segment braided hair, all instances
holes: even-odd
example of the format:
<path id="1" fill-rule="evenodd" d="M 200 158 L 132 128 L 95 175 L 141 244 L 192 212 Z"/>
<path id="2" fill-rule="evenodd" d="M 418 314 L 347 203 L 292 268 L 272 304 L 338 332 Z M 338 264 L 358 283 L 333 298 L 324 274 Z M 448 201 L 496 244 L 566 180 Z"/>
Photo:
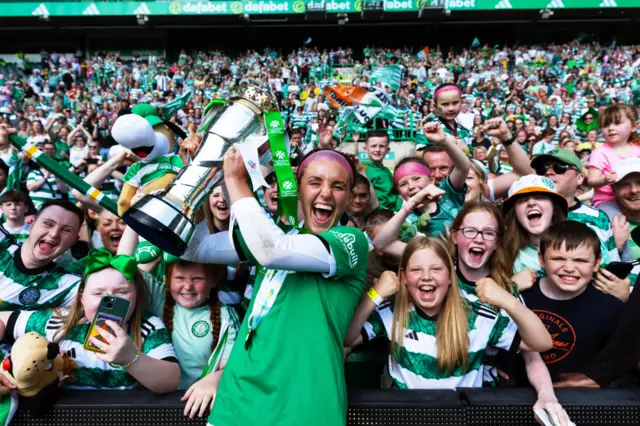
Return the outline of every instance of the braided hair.
<path id="1" fill-rule="evenodd" d="M 211 350 L 213 351 L 218 343 L 221 327 L 221 304 L 218 299 L 218 285 L 226 275 L 226 265 L 201 264 L 205 270 L 205 278 L 212 283 L 207 302 L 209 306 L 210 315 L 210 319 L 212 326 L 212 343 Z M 173 271 L 176 266 L 181 266 L 198 265 L 198 263 L 181 260 L 175 264 L 168 264 L 166 273 L 167 281 L 165 288 L 165 300 L 163 314 L 163 320 L 166 328 L 171 336 L 173 332 L 173 321 L 175 301 L 171 296 L 170 290 L 171 286 L 171 278 Z"/>

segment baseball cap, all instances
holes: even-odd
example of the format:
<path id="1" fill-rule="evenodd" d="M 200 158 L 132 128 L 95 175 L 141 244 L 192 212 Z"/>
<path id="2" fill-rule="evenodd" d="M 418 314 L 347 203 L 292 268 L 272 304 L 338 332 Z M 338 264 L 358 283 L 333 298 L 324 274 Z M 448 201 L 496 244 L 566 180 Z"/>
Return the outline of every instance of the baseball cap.
<path id="1" fill-rule="evenodd" d="M 621 181 L 627 176 L 634 173 L 640 173 L 640 158 L 637 158 L 627 158 L 620 161 L 612 170 L 617 174 L 616 183 Z"/>
<path id="2" fill-rule="evenodd" d="M 544 154 L 538 156 L 534 158 L 531 162 L 531 167 L 535 169 L 539 165 L 549 160 L 556 160 L 562 163 L 572 166 L 576 167 L 579 172 L 582 172 L 582 164 L 577 156 L 574 151 L 568 149 L 562 148 L 556 148 Z"/>
<path id="3" fill-rule="evenodd" d="M 566 199 L 558 193 L 555 185 L 553 181 L 547 177 L 535 175 L 527 175 L 520 178 L 512 184 L 508 192 L 508 197 L 504 202 L 502 206 L 502 213 L 505 214 L 512 208 L 517 199 L 524 195 L 537 194 L 544 194 L 549 196 L 552 200 L 554 204 L 558 204 L 563 210 L 566 213 L 568 209 L 568 204 Z"/>

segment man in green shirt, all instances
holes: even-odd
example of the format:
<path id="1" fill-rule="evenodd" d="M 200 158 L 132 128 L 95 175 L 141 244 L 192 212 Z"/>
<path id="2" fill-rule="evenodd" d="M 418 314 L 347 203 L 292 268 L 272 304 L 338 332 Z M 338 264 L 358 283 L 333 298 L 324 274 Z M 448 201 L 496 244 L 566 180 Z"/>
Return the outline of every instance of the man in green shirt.
<path id="1" fill-rule="evenodd" d="M 379 207 L 394 211 L 398 211 L 402 205 L 402 201 L 395 190 L 393 180 L 393 175 L 389 169 L 383 165 L 383 159 L 389 151 L 389 138 L 386 131 L 369 131 L 366 136 L 365 149 L 368 155 L 368 159 L 362 162 L 365 168 L 365 172 L 367 177 L 373 186 L 379 202 Z"/>

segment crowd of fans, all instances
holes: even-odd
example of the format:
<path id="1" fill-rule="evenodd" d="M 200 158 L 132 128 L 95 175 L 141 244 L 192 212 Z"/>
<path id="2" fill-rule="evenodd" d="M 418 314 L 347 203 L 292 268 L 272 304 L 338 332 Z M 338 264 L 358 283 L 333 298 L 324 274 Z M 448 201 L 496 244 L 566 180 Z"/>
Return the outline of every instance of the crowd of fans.
<path id="1" fill-rule="evenodd" d="M 368 48 L 356 54 L 346 47 L 322 51 L 307 47 L 288 53 L 267 50 L 231 57 L 217 51 L 180 52 L 175 61 L 153 55 L 124 60 L 116 53 L 97 54 L 41 52 L 41 64 L 28 63 L 21 54 L 15 67 L 0 76 L 0 180 L 3 221 L 0 245 L 0 331 L 6 345 L 30 330 L 57 341 L 79 366 L 66 387 L 124 390 L 139 384 L 157 393 L 185 389 L 186 415 L 203 415 L 215 398 L 226 407 L 237 390 L 230 379 L 219 385 L 237 336 L 247 348 L 253 334 L 244 317 L 255 323 L 253 286 L 275 278 L 250 266 L 260 259 L 243 225 L 253 207 L 243 198 L 233 154 L 224 160 L 230 199 L 216 186 L 186 256 L 174 259 L 139 238 L 120 218 L 91 202 L 9 145 L 9 133 L 21 136 L 59 163 L 117 199 L 133 155 L 117 146 L 110 132 L 115 121 L 139 103 L 159 108 L 191 91 L 190 101 L 172 117 L 193 142 L 209 100 L 230 98 L 248 84 L 270 91 L 278 100 L 291 141 L 291 161 L 298 176 L 305 227 L 324 241 L 318 249 L 331 260 L 310 265 L 290 246 L 289 261 L 270 259 L 268 270 L 319 271 L 343 280 L 355 296 L 348 319 L 335 312 L 327 320 L 340 331 L 346 360 L 353 348 L 379 338 L 391 342 L 386 376 L 393 387 L 414 389 L 495 386 L 533 386 L 539 394 L 536 407 L 549 410 L 564 426 L 570 422 L 554 396 L 553 386 L 602 386 L 634 384 L 640 354 L 634 286 L 640 267 L 623 273 L 608 264 L 640 258 L 639 239 L 631 236 L 640 223 L 640 47 L 574 43 L 564 45 L 466 48 L 447 51 Z M 384 89 L 392 100 L 393 114 L 356 128 L 340 129 L 339 113 L 324 96 L 323 89 L 341 84 Z M 103 294 L 115 294 L 132 302 L 127 327 L 112 326 L 96 344 L 104 353 L 90 352 L 82 345 L 91 319 Z M 313 205 L 306 206 L 304 177 L 324 163 L 340 164 L 346 180 L 323 188 Z M 287 233 L 292 229 L 286 217 L 279 218 L 276 175 L 271 174 L 260 196 L 261 209 Z M 355 252 L 341 257 L 326 231 L 335 224 L 364 232 L 351 235 Z M 397 64 L 404 70 L 398 88 L 369 80 L 376 69 Z M 234 240 L 230 255 L 211 239 L 228 232 L 233 210 L 245 241 Z M 386 165 L 392 143 L 415 143 L 415 154 L 398 160 L 391 171 Z M 298 330 L 293 312 L 275 309 L 274 315 L 290 315 L 288 324 Z M 272 344 L 287 346 L 286 333 L 280 331 Z M 318 298 L 328 304 L 339 295 L 319 293 Z M 255 373 L 244 360 L 232 363 L 235 375 L 242 365 Z M 0 393 L 13 388 L 0 378 Z M 304 339 L 295 345 L 318 345 Z M 263 386 L 276 385 L 262 376 Z"/>

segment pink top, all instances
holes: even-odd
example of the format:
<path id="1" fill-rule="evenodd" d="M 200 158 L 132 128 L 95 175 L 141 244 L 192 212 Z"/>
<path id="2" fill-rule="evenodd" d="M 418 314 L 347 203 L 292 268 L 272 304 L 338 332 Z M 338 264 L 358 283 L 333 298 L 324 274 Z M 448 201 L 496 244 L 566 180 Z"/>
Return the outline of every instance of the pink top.
<path id="1" fill-rule="evenodd" d="M 607 143 L 605 143 L 593 151 L 590 157 L 589 167 L 597 168 L 604 174 L 606 174 L 613 171 L 614 167 L 623 159 L 633 157 L 640 157 L 640 146 L 635 144 L 628 144 L 628 146 L 632 148 L 632 155 L 621 156 L 618 151 L 615 151 L 613 147 Z M 615 196 L 611 185 L 607 185 L 594 189 L 593 205 L 596 207 L 606 201 L 615 200 Z"/>

